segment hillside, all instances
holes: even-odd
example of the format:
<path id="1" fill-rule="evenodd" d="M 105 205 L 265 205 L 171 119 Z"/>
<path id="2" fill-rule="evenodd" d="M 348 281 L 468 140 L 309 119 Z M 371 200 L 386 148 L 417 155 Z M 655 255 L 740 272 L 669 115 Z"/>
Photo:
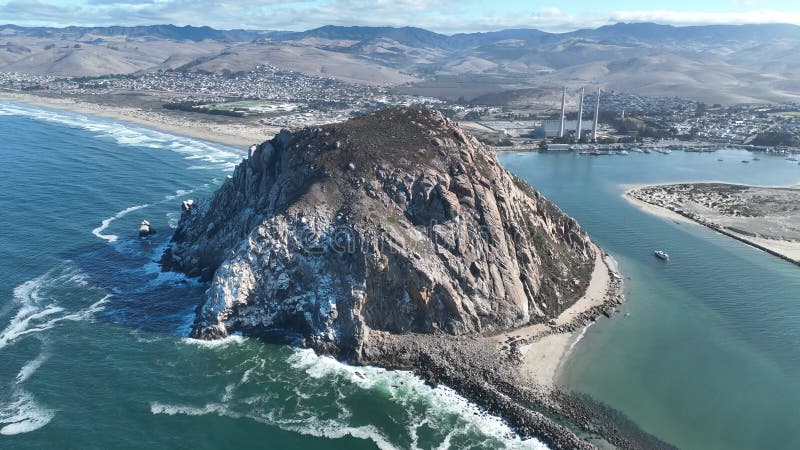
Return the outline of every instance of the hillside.
<path id="1" fill-rule="evenodd" d="M 371 330 L 398 333 L 446 333 L 456 335 L 491 332 L 548 320 L 570 306 L 583 293 L 596 256 L 590 241 L 573 220 L 499 165 L 493 152 L 434 111 L 396 108 L 357 118 L 344 123 L 291 133 L 285 132 L 256 148 L 212 199 L 187 206 L 164 261 L 165 267 L 214 280 L 195 323 L 194 334 L 199 337 L 219 337 L 238 331 L 257 334 L 289 327 L 302 334 L 311 347 L 358 360 L 367 357 Z"/>
<path id="2" fill-rule="evenodd" d="M 216 30 L 206 27 L 177 27 L 169 25 L 133 27 L 107 27 L 27 28 L 10 25 L 0 25 L 0 71 L 80 76 L 139 72 L 166 69 L 202 70 L 212 72 L 247 71 L 262 63 L 315 75 L 330 76 L 348 82 L 381 85 L 392 85 L 443 80 L 455 85 L 454 97 L 473 96 L 475 82 L 484 86 L 480 93 L 535 88 L 557 89 L 560 85 L 589 86 L 646 95 L 690 97 L 713 104 L 799 101 L 800 81 L 795 75 L 800 65 L 800 27 L 789 25 L 760 25 L 673 27 L 646 23 L 621 24 L 560 34 L 524 29 L 445 35 L 418 28 L 326 26 L 302 32 L 239 30 Z"/>

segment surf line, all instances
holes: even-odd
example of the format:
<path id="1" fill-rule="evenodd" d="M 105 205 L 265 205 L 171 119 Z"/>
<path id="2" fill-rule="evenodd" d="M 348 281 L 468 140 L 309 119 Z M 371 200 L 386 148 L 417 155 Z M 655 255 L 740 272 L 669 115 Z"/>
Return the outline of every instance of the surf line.
<path id="1" fill-rule="evenodd" d="M 150 206 L 149 204 L 143 204 L 130 207 L 123 210 L 110 217 L 103 220 L 102 221 L 100 226 L 92 230 L 92 234 L 99 238 L 107 241 L 108 242 L 115 242 L 118 238 L 118 236 L 113 234 L 102 234 L 110 225 L 114 221 L 121 218 L 130 213 Z"/>
<path id="2" fill-rule="evenodd" d="M 122 210 L 112 216 L 101 221 L 101 225 L 91 231 L 93 235 L 110 243 L 112 243 L 118 240 L 119 236 L 112 234 L 102 234 L 110 225 L 114 221 L 123 217 L 132 212 L 146 208 L 154 205 L 162 204 L 192 194 L 199 188 L 195 187 L 187 190 L 177 190 L 174 194 L 166 195 L 163 199 L 152 204 L 145 204 L 132 206 Z M 208 183 L 198 186 L 201 188 L 208 187 Z"/>

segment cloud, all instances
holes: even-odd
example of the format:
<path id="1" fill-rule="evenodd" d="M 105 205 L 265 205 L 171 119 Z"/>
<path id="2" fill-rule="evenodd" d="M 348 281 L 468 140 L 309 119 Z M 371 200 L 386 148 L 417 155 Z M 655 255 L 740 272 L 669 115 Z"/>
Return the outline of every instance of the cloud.
<path id="1" fill-rule="evenodd" d="M 62 6 L 45 3 L 35 0 L 14 0 L 8 2 L 0 7 L 0 17 L 7 22 L 13 22 L 40 21 L 48 23 L 60 23 L 61 18 L 67 18 L 67 19 L 79 17 L 80 8 L 72 6 Z"/>
<path id="2" fill-rule="evenodd" d="M 496 30 L 506 28 L 537 28 L 548 31 L 569 31 L 580 28 L 591 28 L 619 22 L 652 22 L 675 25 L 769 23 L 789 23 L 800 24 L 800 12 L 784 12 L 766 9 L 743 12 L 694 12 L 667 10 L 656 10 L 567 13 L 557 7 L 549 6 L 534 10 L 499 4 L 487 12 L 485 2 L 474 0 L 224 0 L 90 0 L 67 5 L 47 3 L 48 0 L 12 0 L 0 5 L 0 21 L 26 25 L 135 25 L 171 23 L 177 25 L 206 25 L 221 28 L 304 30 L 324 25 L 415 26 L 446 33 Z M 739 4 L 753 4 L 761 0 L 731 0 Z"/>
<path id="3" fill-rule="evenodd" d="M 613 13 L 610 17 L 610 21 L 621 22 L 652 22 L 675 25 L 704 25 L 727 24 L 737 25 L 744 24 L 759 24 L 782 23 L 800 24 L 800 12 L 787 12 L 771 10 L 759 10 L 743 12 L 694 12 L 672 11 L 622 11 Z"/>

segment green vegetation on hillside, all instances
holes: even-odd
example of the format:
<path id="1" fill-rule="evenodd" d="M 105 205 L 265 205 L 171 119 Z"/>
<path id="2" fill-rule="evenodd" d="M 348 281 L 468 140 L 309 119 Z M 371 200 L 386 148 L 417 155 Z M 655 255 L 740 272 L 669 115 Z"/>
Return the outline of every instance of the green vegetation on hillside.
<path id="1" fill-rule="evenodd" d="M 781 146 L 800 147 L 800 138 L 786 131 L 770 131 L 759 134 L 752 142 L 751 144 L 763 146 Z"/>

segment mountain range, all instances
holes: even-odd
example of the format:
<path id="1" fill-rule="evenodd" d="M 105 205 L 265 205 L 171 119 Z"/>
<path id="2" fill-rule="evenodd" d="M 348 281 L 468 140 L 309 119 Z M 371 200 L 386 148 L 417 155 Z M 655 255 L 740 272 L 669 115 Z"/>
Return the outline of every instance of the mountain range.
<path id="1" fill-rule="evenodd" d="M 785 102 L 799 100 L 800 27 L 792 25 L 726 25 L 679 27 L 646 23 L 621 23 L 594 29 L 584 29 L 566 33 L 549 33 L 534 29 L 511 29 L 489 32 L 445 35 L 419 28 L 325 26 L 301 32 L 260 30 L 218 30 L 208 27 L 163 25 L 124 27 L 77 27 L 55 28 L 0 25 L 0 71 L 53 74 L 67 76 L 95 76 L 171 69 L 216 72 L 249 70 L 261 63 L 312 74 L 334 77 L 349 82 L 383 85 L 404 85 L 409 92 L 470 99 L 488 93 L 508 91 L 526 93 L 562 86 L 602 88 L 647 95 L 682 96 L 715 103 Z M 512 102 L 527 102 L 526 94 L 502 96 Z"/>

